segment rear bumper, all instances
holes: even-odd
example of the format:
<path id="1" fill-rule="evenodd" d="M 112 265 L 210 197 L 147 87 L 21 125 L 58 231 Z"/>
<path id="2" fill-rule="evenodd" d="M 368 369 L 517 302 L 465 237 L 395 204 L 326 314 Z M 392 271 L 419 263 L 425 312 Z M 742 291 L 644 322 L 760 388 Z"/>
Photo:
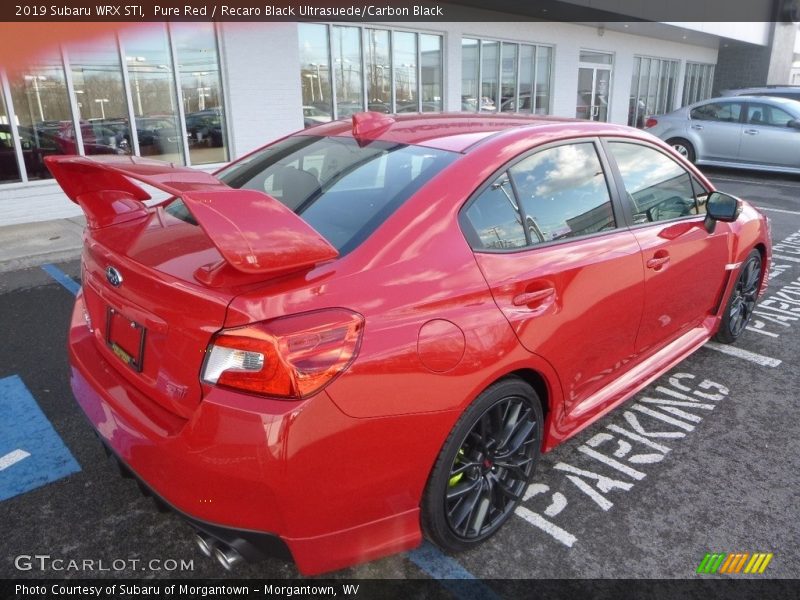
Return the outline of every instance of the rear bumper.
<path id="1" fill-rule="evenodd" d="M 364 420 L 351 419 L 339 411 L 324 392 L 305 402 L 273 401 L 215 389 L 210 391 L 188 420 L 176 416 L 145 396 L 118 374 L 119 365 L 110 364 L 97 350 L 95 337 L 84 321 L 82 296 L 78 295 L 69 334 L 72 391 L 104 444 L 143 485 L 197 528 L 237 548 L 247 559 L 266 554 L 287 556 L 280 548 L 285 544 L 301 572 L 311 574 L 334 570 L 412 548 L 421 542 L 418 508 L 421 490 L 416 482 L 398 481 L 389 473 L 373 473 L 373 480 L 347 479 L 347 473 L 330 473 L 329 456 L 344 453 L 348 444 L 357 452 Z M 384 501 L 381 493 L 387 478 L 409 489 Z M 375 495 L 365 496 L 363 491 L 375 488 Z M 354 495 L 352 489 L 362 490 L 361 495 Z M 297 429 L 290 440 L 289 429 Z"/>

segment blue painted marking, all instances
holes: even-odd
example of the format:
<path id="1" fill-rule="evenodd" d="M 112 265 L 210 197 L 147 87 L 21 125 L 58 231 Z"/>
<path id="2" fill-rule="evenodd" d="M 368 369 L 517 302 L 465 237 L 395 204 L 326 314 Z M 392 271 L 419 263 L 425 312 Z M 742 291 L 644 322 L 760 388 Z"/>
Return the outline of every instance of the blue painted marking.
<path id="1" fill-rule="evenodd" d="M 40 266 L 47 274 L 71 293 L 76 296 L 80 289 L 80 285 L 53 264 L 47 264 Z"/>
<path id="2" fill-rule="evenodd" d="M 6 458 L 5 466 L 0 472 L 0 502 L 82 470 L 79 465 L 54 429 L 21 379 L 14 375 L 0 379 L 0 457 Z M 30 453 L 25 458 L 21 453 Z"/>
<path id="3" fill-rule="evenodd" d="M 428 542 L 424 542 L 420 547 L 407 553 L 407 557 L 416 565 L 433 578 L 439 580 L 441 585 L 460 599 L 473 600 L 499 600 L 499 598 L 487 585 L 477 578 L 456 561 L 445 555 L 437 548 Z"/>

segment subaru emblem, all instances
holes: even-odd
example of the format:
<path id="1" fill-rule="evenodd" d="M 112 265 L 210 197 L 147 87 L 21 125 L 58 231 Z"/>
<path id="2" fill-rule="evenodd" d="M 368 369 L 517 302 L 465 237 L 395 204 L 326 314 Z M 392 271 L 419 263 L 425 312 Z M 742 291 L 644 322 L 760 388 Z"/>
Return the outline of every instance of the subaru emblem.
<path id="1" fill-rule="evenodd" d="M 114 287 L 118 287 L 122 284 L 123 278 L 121 274 L 115 267 L 109 266 L 106 270 L 106 277 L 109 283 Z"/>

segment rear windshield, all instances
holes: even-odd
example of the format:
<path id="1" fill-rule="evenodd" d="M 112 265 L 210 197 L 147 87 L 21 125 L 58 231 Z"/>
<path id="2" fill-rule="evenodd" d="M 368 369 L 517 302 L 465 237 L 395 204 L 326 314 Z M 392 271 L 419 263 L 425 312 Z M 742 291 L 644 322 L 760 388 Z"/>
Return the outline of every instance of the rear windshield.
<path id="1" fill-rule="evenodd" d="M 221 171 L 217 177 L 232 187 L 262 191 L 277 199 L 317 230 L 342 254 L 349 252 L 364 240 L 417 190 L 456 158 L 459 154 L 447 151 L 380 141 L 374 141 L 362 147 L 352 138 L 304 136 L 294 136 L 272 145 Z M 168 212 L 185 220 L 192 221 L 180 199 L 168 205 Z"/>

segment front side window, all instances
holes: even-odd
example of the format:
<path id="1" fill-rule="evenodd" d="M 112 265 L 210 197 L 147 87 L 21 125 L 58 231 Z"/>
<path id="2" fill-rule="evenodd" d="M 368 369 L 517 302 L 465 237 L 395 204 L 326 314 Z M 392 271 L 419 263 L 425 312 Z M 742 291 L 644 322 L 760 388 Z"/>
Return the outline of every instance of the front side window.
<path id="1" fill-rule="evenodd" d="M 728 102 L 726 103 L 711 103 L 700 106 L 691 111 L 691 119 L 695 120 L 725 122 L 738 123 L 740 119 L 742 104 L 737 102 Z"/>
<path id="2" fill-rule="evenodd" d="M 559 146 L 541 151 L 528 157 L 509 169 L 510 176 L 518 195 L 522 211 L 532 244 L 582 236 L 605 230 L 612 229 L 616 226 L 608 188 L 602 167 L 593 144 L 586 142 Z"/>
<path id="3" fill-rule="evenodd" d="M 634 224 L 640 224 L 670 220 L 699 214 L 692 178 L 689 173 L 674 160 L 654 149 L 634 143 L 622 142 L 609 142 L 609 148 L 621 174 L 632 210 Z M 698 193 L 705 192 L 697 181 Z"/>
<path id="4" fill-rule="evenodd" d="M 747 123 L 755 125 L 763 125 L 779 127 L 783 128 L 788 127 L 788 123 L 794 119 L 792 115 L 776 107 L 765 104 L 749 104 L 747 111 Z"/>

